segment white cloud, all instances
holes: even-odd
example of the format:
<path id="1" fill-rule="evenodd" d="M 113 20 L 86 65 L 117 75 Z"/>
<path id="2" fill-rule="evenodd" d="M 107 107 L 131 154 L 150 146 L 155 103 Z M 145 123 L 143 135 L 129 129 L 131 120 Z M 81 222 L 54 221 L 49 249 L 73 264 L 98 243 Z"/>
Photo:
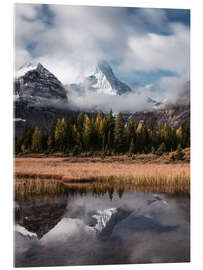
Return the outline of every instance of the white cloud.
<path id="1" fill-rule="evenodd" d="M 147 70 L 158 68 L 164 68 L 182 71 L 183 66 L 188 65 L 189 43 L 189 31 L 186 27 L 179 25 L 167 24 L 170 27 L 173 34 L 168 36 L 150 33 L 145 28 L 146 24 L 160 29 L 162 25 L 166 25 L 166 14 L 164 10 L 156 9 L 139 9 L 137 14 L 128 14 L 126 9 L 116 8 L 82 7 L 50 5 L 50 8 L 54 14 L 54 27 L 47 27 L 43 21 L 37 20 L 38 5 L 23 5 L 19 4 L 16 8 L 16 54 L 18 54 L 18 48 L 25 49 L 28 44 L 32 43 L 36 43 L 35 54 L 48 63 L 55 64 L 55 72 L 60 74 L 59 77 L 63 80 L 68 81 L 75 80 L 75 72 L 81 73 L 85 66 L 102 58 L 109 60 L 116 60 L 120 61 L 123 72 L 131 69 L 137 69 L 141 68 Z M 69 69 L 74 71 L 70 75 L 65 71 Z M 66 66 L 62 76 L 62 70 Z M 33 19 L 29 21 L 24 18 Z"/>
<path id="2" fill-rule="evenodd" d="M 49 7 L 54 15 L 53 24 L 51 27 L 46 25 L 39 17 L 41 5 L 27 4 L 17 4 L 15 10 L 16 14 L 15 19 L 15 62 L 17 68 L 26 61 L 33 60 L 41 62 L 44 66 L 52 72 L 65 84 L 81 81 L 84 77 L 88 69 L 101 59 L 118 62 L 117 75 L 138 70 L 147 71 L 153 71 L 159 69 L 170 70 L 179 74 L 180 78 L 164 78 L 157 82 L 153 87 L 158 89 L 156 94 L 160 94 L 160 98 L 165 95 L 173 97 L 176 90 L 179 89 L 181 84 L 189 78 L 189 49 L 190 43 L 189 28 L 179 23 L 172 23 L 167 20 L 165 10 L 159 9 L 139 9 L 135 14 L 127 12 L 127 10 L 122 8 L 98 7 L 90 7 L 50 5 Z M 117 110 L 120 106 L 124 109 L 143 106 L 143 108 L 147 107 L 145 97 L 150 89 L 146 87 L 139 90 L 146 95 L 135 96 L 131 94 L 125 97 L 119 97 L 114 100 L 108 96 L 100 96 L 96 98 L 95 94 L 91 92 L 81 99 L 75 92 L 75 98 L 80 105 L 85 104 L 97 105 L 98 101 L 104 108 L 112 106 Z M 35 46 L 32 53 L 28 48 L 31 43 Z M 167 29 L 170 33 L 170 35 L 159 34 Z M 153 32 L 154 29 L 158 30 Z"/>
<path id="3" fill-rule="evenodd" d="M 19 17 L 22 16 L 27 19 L 32 20 L 36 18 L 37 16 L 38 9 L 40 8 L 40 5 L 36 4 L 35 5 L 27 4 L 15 4 L 16 15 Z M 17 18 L 18 17 L 14 18 L 17 19 Z"/>
<path id="4" fill-rule="evenodd" d="M 34 43 L 39 42 L 38 37 L 39 37 L 41 32 L 45 30 L 45 27 L 40 21 L 36 20 L 37 16 L 37 8 L 39 8 L 39 5 L 17 4 L 15 6 L 15 27 L 14 31 L 15 41 L 15 68 L 17 69 L 27 61 L 28 61 L 32 60 L 32 56 L 29 52 L 27 48 L 27 47 L 30 43 Z"/>
<path id="5" fill-rule="evenodd" d="M 181 76 L 183 77 L 162 77 L 157 83 L 157 85 L 160 90 L 159 92 L 158 90 L 158 94 L 168 101 L 170 103 L 174 103 L 179 97 L 180 93 L 184 90 L 186 83 L 188 79 L 186 76 Z"/>
<path id="6" fill-rule="evenodd" d="M 130 49 L 124 62 L 123 70 L 137 69 L 138 70 L 151 71 L 155 69 L 161 69 L 170 70 L 181 74 L 189 72 L 189 48 L 190 44 L 189 39 L 189 29 L 182 25 L 178 24 L 171 24 L 170 27 L 174 33 L 170 35 L 161 35 L 153 33 L 148 33 L 142 36 L 131 36 L 128 41 Z"/>
<path id="7" fill-rule="evenodd" d="M 140 8 L 139 11 L 139 17 L 143 20 L 151 25 L 155 26 L 159 29 L 161 29 L 164 23 L 167 23 L 167 17 L 165 11 L 162 9 L 158 9 Z"/>
<path id="8" fill-rule="evenodd" d="M 15 59 L 15 67 L 20 67 L 22 64 L 23 63 L 30 61 L 31 61 L 32 57 L 30 55 L 27 50 L 18 48 L 16 48 Z"/>

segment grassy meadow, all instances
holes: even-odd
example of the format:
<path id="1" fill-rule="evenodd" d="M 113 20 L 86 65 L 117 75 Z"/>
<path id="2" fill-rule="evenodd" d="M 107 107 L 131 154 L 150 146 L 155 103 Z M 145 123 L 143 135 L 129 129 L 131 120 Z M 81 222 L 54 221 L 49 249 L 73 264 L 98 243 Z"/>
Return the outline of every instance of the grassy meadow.
<path id="1" fill-rule="evenodd" d="M 97 157 L 93 158 L 83 157 L 68 157 L 52 156 L 46 157 L 42 155 L 36 155 L 16 157 L 14 169 L 15 191 L 16 197 L 23 193 L 32 194 L 48 193 L 51 194 L 58 193 L 62 191 L 72 190 L 76 190 L 80 192 L 87 192 L 91 190 L 98 192 L 106 191 L 111 192 L 114 187 L 119 193 L 119 190 L 128 189 L 157 192 L 178 193 L 190 193 L 190 165 L 189 161 L 171 162 L 168 154 L 159 158 L 150 154 L 137 156 L 136 159 L 126 156 L 114 156 L 103 159 Z"/>

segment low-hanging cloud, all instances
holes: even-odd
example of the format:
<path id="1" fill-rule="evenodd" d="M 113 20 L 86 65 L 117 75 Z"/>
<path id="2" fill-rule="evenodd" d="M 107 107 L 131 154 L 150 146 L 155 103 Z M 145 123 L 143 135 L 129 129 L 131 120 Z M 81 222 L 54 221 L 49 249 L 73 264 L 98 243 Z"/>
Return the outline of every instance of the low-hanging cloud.
<path id="1" fill-rule="evenodd" d="M 80 95 L 80 94 L 76 92 L 72 92 L 69 96 L 69 104 L 74 107 L 73 108 L 82 110 L 87 111 L 102 111 L 107 113 L 108 112 L 109 112 L 111 108 L 115 114 L 121 111 L 124 112 L 130 112 L 137 111 L 150 108 L 150 106 L 147 102 L 146 96 L 138 94 L 133 92 L 133 93 L 124 94 L 120 96 L 110 95 L 107 94 L 90 91 L 86 91 L 83 95 Z"/>
<path id="2" fill-rule="evenodd" d="M 149 85 L 142 87 L 137 88 L 136 90 L 122 95 L 109 95 L 102 92 L 94 91 L 86 89 L 84 92 L 72 91 L 68 90 L 68 94 L 69 105 L 76 109 L 87 111 L 100 111 L 107 112 L 111 109 L 116 113 L 120 112 L 120 111 L 128 113 L 145 110 L 151 110 L 154 104 L 148 102 L 149 97 L 158 102 L 162 102 L 163 106 L 167 104 L 175 104 L 181 92 L 183 91 L 185 83 L 185 78 L 172 78 L 164 77 L 158 81 L 155 85 Z"/>

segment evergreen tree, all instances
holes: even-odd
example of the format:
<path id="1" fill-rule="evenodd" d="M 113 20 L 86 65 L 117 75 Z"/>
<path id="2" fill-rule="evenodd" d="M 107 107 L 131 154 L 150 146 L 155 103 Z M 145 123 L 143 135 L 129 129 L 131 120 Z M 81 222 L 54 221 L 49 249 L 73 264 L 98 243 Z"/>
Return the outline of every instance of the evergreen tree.
<path id="1" fill-rule="evenodd" d="M 26 125 L 21 136 L 15 139 L 15 153 L 24 152 L 31 150 L 34 152 L 43 152 L 48 150 L 50 152 L 61 151 L 65 153 L 71 152 L 75 155 L 84 151 L 90 151 L 94 154 L 94 151 L 102 151 L 103 154 L 120 153 L 129 153 L 129 155 L 134 155 L 132 154 L 152 151 L 151 152 L 160 155 L 167 151 L 172 151 L 177 149 L 177 159 L 185 158 L 181 149 L 190 146 L 190 127 L 188 123 L 184 123 L 176 130 L 170 127 L 167 123 L 163 123 L 157 127 L 154 127 L 151 119 L 147 129 L 146 120 L 140 121 L 138 125 L 133 121 L 131 120 L 125 125 L 123 117 L 120 112 L 115 119 L 111 110 L 107 117 L 101 113 L 93 114 L 91 118 L 86 114 L 82 113 L 79 114 L 77 120 L 76 119 L 74 113 L 69 120 L 68 116 L 61 119 L 59 118 L 54 120 L 48 132 Z"/>
<path id="2" fill-rule="evenodd" d="M 184 123 L 180 126 L 176 132 L 178 140 L 178 142 L 183 148 L 191 146 L 190 145 L 190 128 L 189 124 L 185 122 L 186 123 Z"/>
<path id="3" fill-rule="evenodd" d="M 108 141 L 107 141 L 110 152 L 113 148 L 114 144 L 114 136 L 115 124 L 115 120 L 113 116 L 112 109 L 111 109 L 108 115 L 107 120 L 107 133 Z"/>
<path id="4" fill-rule="evenodd" d="M 54 119 L 50 128 L 49 135 L 48 134 L 47 144 L 48 150 L 49 152 L 53 152 L 57 149 L 54 148 L 56 148 L 55 137 L 55 131 L 57 122 L 57 118 L 55 119 Z"/>
<path id="5" fill-rule="evenodd" d="M 157 155 L 162 155 L 165 151 L 166 153 L 166 146 L 164 142 L 161 144 L 160 145 L 156 152 Z"/>
<path id="6" fill-rule="evenodd" d="M 32 151 L 35 152 L 39 153 L 43 151 L 44 149 L 43 144 L 44 144 L 42 131 L 37 128 L 35 128 L 32 138 Z"/>
<path id="7" fill-rule="evenodd" d="M 70 123 L 72 126 L 76 124 L 76 119 L 75 114 L 73 111 L 70 118 Z"/>
<path id="8" fill-rule="evenodd" d="M 176 147 L 176 140 L 175 136 L 176 138 L 174 131 L 167 123 L 163 123 L 161 126 L 160 130 L 160 134 L 161 140 L 165 142 L 166 147 L 167 151 L 172 150 L 170 149 L 175 149 Z"/>
<path id="9" fill-rule="evenodd" d="M 106 142 L 106 138 L 105 133 L 102 138 L 102 151 L 105 152 Z"/>
<path id="10" fill-rule="evenodd" d="M 156 150 L 158 148 L 160 140 L 161 140 L 159 132 L 158 133 L 157 129 L 154 128 L 151 132 L 151 145 L 150 143 L 151 147 L 153 146 Z"/>
<path id="11" fill-rule="evenodd" d="M 77 127 L 80 134 L 82 134 L 83 130 L 84 122 L 85 118 L 85 114 L 84 113 L 80 113 L 78 116 L 77 121 Z"/>
<path id="12" fill-rule="evenodd" d="M 47 141 L 47 148 L 49 152 L 54 152 L 55 146 L 54 134 L 49 134 Z"/>
<path id="13" fill-rule="evenodd" d="M 75 122 L 72 120 L 70 118 L 70 122 L 69 120 L 67 116 L 66 115 L 65 122 L 65 141 L 64 139 L 65 147 L 65 151 L 67 152 L 72 150 L 75 144 L 75 131 L 74 129 L 75 125 L 76 124 L 71 124 L 71 120 L 72 122 L 73 123 Z"/>
<path id="14" fill-rule="evenodd" d="M 41 146 L 42 149 L 40 150 L 43 152 L 47 151 L 48 145 L 47 146 L 48 138 L 48 132 L 47 131 L 43 131 L 42 129 L 41 134 L 42 132 Z"/>
<path id="15" fill-rule="evenodd" d="M 34 128 L 27 124 L 26 125 L 23 131 L 21 138 L 21 145 L 24 145 L 24 149 L 27 150 L 31 150 L 32 142 L 32 138 L 34 130 Z"/>
<path id="16" fill-rule="evenodd" d="M 56 145 L 56 150 L 59 151 L 64 151 L 65 134 L 65 120 L 63 117 L 62 119 L 58 118 L 57 121 L 55 129 L 54 137 Z"/>
<path id="17" fill-rule="evenodd" d="M 114 148 L 117 153 L 121 153 L 124 152 L 125 147 L 124 134 L 124 122 L 123 117 L 121 113 L 119 113 L 116 118 L 115 122 L 114 139 Z"/>
<path id="18" fill-rule="evenodd" d="M 134 121 L 130 120 L 127 125 L 126 129 L 125 130 L 125 135 L 127 147 L 129 150 L 130 145 L 133 139 L 133 143 L 135 141 L 136 137 L 135 129 L 135 125 Z"/>
<path id="19" fill-rule="evenodd" d="M 111 135 L 111 131 L 110 130 L 108 131 L 107 142 L 109 151 L 111 152 L 113 148 L 113 139 Z"/>
<path id="20" fill-rule="evenodd" d="M 154 126 L 153 121 L 151 116 L 149 123 L 149 128 L 152 132 L 154 130 Z"/>
<path id="21" fill-rule="evenodd" d="M 108 136 L 108 132 L 107 121 L 106 117 L 103 117 L 101 123 L 101 135 L 102 137 L 105 136 L 105 140 Z"/>
<path id="22" fill-rule="evenodd" d="M 92 149 L 92 142 L 93 128 L 92 123 L 88 116 L 89 115 L 85 115 L 84 122 L 83 135 L 83 139 L 85 146 L 85 150 L 88 151 L 89 151 L 91 147 Z"/>
<path id="23" fill-rule="evenodd" d="M 143 146 L 145 154 L 147 151 L 148 153 L 149 141 L 149 137 L 146 121 L 146 120 L 145 118 L 143 123 L 141 135 L 143 139 Z"/>
<path id="24" fill-rule="evenodd" d="M 93 117 L 91 121 L 92 121 L 92 147 L 96 150 L 102 150 L 102 144 L 103 136 L 107 135 L 106 134 L 106 121 L 105 116 L 100 113 L 99 113 Z"/>
<path id="25" fill-rule="evenodd" d="M 79 132 L 76 125 L 73 125 L 72 129 L 73 143 L 73 149 L 75 145 L 79 146 L 80 152 L 82 151 L 82 136 Z"/>
<path id="26" fill-rule="evenodd" d="M 137 127 L 136 132 L 136 136 L 135 147 L 138 152 L 146 152 L 148 149 L 149 137 L 147 128 L 146 123 L 146 121 L 140 121 Z"/>
<path id="27" fill-rule="evenodd" d="M 134 140 L 132 139 L 130 144 L 129 151 L 129 155 L 131 156 L 135 153 L 135 149 Z"/>
<path id="28" fill-rule="evenodd" d="M 22 143 L 21 139 L 16 136 L 14 142 L 15 142 L 14 149 L 14 153 L 17 154 L 21 152 L 21 147 Z"/>

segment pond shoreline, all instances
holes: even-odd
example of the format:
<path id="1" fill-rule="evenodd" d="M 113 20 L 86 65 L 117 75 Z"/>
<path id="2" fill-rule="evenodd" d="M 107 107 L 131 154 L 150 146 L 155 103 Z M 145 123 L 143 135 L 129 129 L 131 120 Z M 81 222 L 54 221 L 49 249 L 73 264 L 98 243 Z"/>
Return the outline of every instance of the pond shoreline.
<path id="1" fill-rule="evenodd" d="M 149 187 L 159 189 L 166 192 L 169 190 L 176 192 L 183 192 L 190 193 L 190 163 L 182 161 L 175 163 L 157 162 L 153 163 L 151 162 L 141 163 L 134 162 L 128 158 L 124 158 L 124 161 L 112 161 L 112 159 L 116 157 L 111 157 L 111 162 L 103 162 L 98 159 L 94 159 L 94 162 L 90 162 L 85 158 L 83 162 L 79 161 L 71 162 L 71 160 L 67 158 L 57 157 L 43 157 L 39 158 L 33 157 L 15 157 L 14 178 L 16 181 L 43 180 L 56 180 L 64 184 L 68 184 L 80 185 L 81 183 L 91 185 L 98 183 L 107 183 L 111 185 L 132 185 L 135 187 L 141 187 L 147 190 Z"/>
<path id="2" fill-rule="evenodd" d="M 65 162 L 76 163 L 82 163 L 87 162 L 94 163 L 98 162 L 105 163 L 111 163 L 120 162 L 130 164 L 139 163 L 137 164 L 154 163 L 174 164 L 181 163 L 189 163 L 190 161 L 190 148 L 187 148 L 182 151 L 185 155 L 185 156 L 183 160 L 172 160 L 170 156 L 176 153 L 174 152 L 165 153 L 159 156 L 151 153 L 145 154 L 138 154 L 129 156 L 127 155 L 114 155 L 102 157 L 101 153 L 100 152 L 96 153 L 92 156 L 91 157 L 91 153 L 81 153 L 83 154 L 77 156 L 73 156 L 70 152 L 70 154 L 64 154 L 59 152 L 57 153 L 51 153 L 47 154 L 43 153 L 34 153 L 30 152 L 20 153 L 16 155 L 15 156 L 16 159 L 26 158 L 43 159 L 49 158 L 50 159 L 63 159 L 61 160 Z"/>

